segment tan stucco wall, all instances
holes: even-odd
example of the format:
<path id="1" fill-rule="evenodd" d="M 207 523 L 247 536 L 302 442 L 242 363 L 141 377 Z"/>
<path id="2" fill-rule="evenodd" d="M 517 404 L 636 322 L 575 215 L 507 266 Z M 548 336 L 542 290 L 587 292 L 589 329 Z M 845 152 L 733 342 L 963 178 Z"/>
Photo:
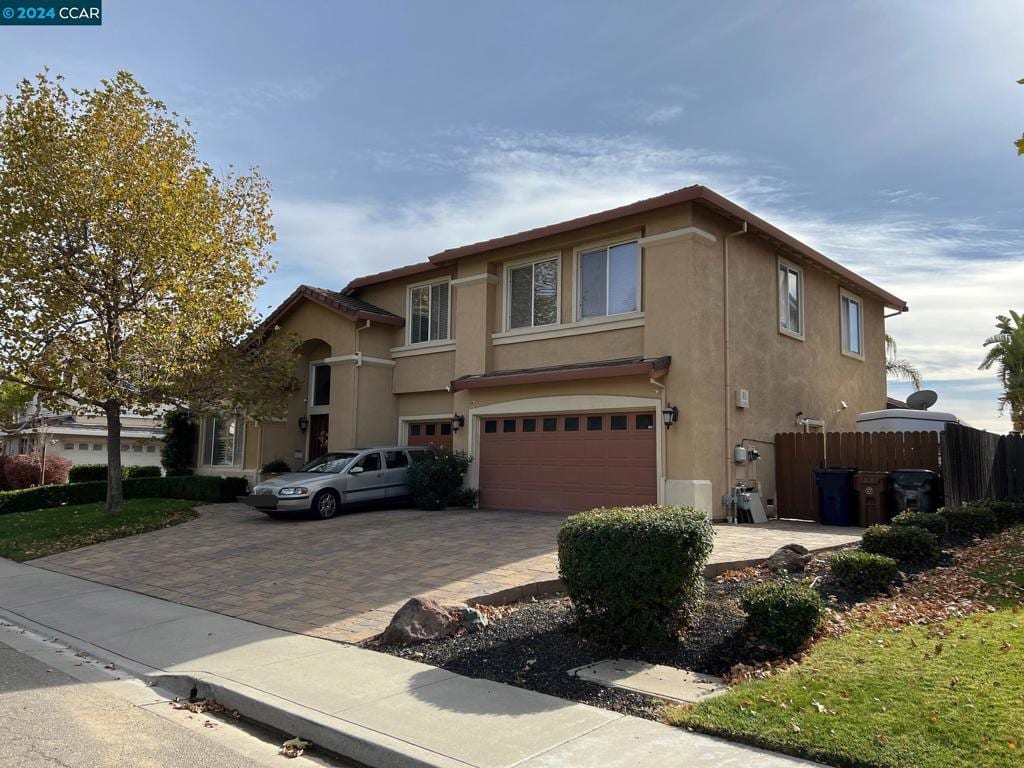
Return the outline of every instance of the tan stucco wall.
<path id="1" fill-rule="evenodd" d="M 642 327 L 617 330 L 502 345 L 494 347 L 494 370 L 515 370 L 525 368 L 618 359 L 644 355 L 644 331 Z"/>
<path id="2" fill-rule="evenodd" d="M 455 352 L 449 351 L 395 358 L 394 389 L 395 394 L 443 389 L 455 378 Z"/>
<path id="3" fill-rule="evenodd" d="M 398 415 L 402 417 L 413 417 L 425 415 L 454 414 L 454 395 L 441 389 L 440 391 L 422 392 L 402 394 L 397 397 L 398 405 Z"/>

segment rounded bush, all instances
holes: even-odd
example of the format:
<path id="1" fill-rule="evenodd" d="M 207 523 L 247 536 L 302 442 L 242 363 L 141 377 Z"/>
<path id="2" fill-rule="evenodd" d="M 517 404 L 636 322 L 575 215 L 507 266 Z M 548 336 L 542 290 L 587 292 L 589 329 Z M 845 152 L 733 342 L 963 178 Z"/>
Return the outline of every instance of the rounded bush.
<path id="1" fill-rule="evenodd" d="M 892 526 L 911 526 L 921 528 L 930 532 L 941 542 L 948 530 L 948 523 L 944 517 L 935 513 L 916 512 L 907 510 L 897 515 L 891 521 Z"/>
<path id="2" fill-rule="evenodd" d="M 581 633 L 602 641 L 639 645 L 665 643 L 676 641 L 687 610 L 693 608 L 703 596 L 703 569 L 712 549 L 714 531 L 704 512 L 682 506 L 645 506 L 626 508 L 598 509 L 572 516 L 563 523 L 558 536 L 559 570 L 571 599 L 576 620 Z"/>
<path id="3" fill-rule="evenodd" d="M 422 510 L 442 510 L 449 506 L 465 500 L 467 494 L 463 489 L 463 480 L 472 460 L 466 452 L 439 451 L 426 453 L 423 457 L 413 462 L 407 470 L 407 482 L 413 502 Z"/>
<path id="4" fill-rule="evenodd" d="M 949 533 L 954 535 L 971 536 L 986 536 L 998 531 L 999 525 L 995 514 L 985 503 L 973 503 L 957 507 L 945 507 L 938 512 L 947 522 Z"/>
<path id="5" fill-rule="evenodd" d="M 856 550 L 846 550 L 834 554 L 830 561 L 830 572 L 839 583 L 855 591 L 867 593 L 882 592 L 895 581 L 898 575 L 897 561 L 890 557 Z"/>
<path id="6" fill-rule="evenodd" d="M 820 597 L 817 592 L 808 586 L 789 582 L 780 581 L 759 584 L 746 591 L 741 599 L 741 606 L 748 616 L 748 625 L 759 638 L 787 654 L 796 650 L 814 634 L 821 621 L 824 608 Z"/>
<path id="7" fill-rule="evenodd" d="M 897 526 L 873 526 L 867 529 L 862 538 L 861 548 L 867 552 L 886 556 L 896 560 L 912 563 L 929 563 L 937 559 L 940 553 L 939 541 L 936 536 L 923 528 L 910 525 L 901 525 Z"/>

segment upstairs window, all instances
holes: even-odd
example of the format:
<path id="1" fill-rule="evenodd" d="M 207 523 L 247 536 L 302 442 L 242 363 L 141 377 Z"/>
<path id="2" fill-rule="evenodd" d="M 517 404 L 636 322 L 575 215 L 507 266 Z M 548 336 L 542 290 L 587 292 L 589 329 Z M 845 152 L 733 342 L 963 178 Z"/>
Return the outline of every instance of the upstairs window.
<path id="1" fill-rule="evenodd" d="M 803 278 L 802 271 L 789 263 L 780 260 L 778 277 L 779 283 L 778 291 L 779 301 L 779 327 L 781 332 L 797 337 L 802 338 L 804 333 L 803 312 Z"/>
<path id="2" fill-rule="evenodd" d="M 578 298 L 577 314 L 580 320 L 639 311 L 639 292 L 640 248 L 636 241 L 595 249 L 579 253 Z"/>
<path id="3" fill-rule="evenodd" d="M 559 258 L 548 258 L 527 264 L 510 267 L 507 272 L 508 329 L 513 329 L 557 324 L 558 313 Z"/>
<path id="4" fill-rule="evenodd" d="M 449 339 L 450 308 L 449 299 L 450 283 L 447 281 L 412 287 L 409 291 L 409 343 L 414 344 Z"/>
<path id="5" fill-rule="evenodd" d="M 841 335 L 842 351 L 847 354 L 863 358 L 862 304 L 858 297 L 843 291 L 840 298 L 841 318 Z"/>

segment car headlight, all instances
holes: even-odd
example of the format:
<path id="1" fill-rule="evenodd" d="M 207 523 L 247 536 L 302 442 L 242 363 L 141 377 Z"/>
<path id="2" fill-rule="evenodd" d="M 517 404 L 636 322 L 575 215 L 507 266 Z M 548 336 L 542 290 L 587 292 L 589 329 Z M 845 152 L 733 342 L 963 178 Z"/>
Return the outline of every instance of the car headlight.
<path id="1" fill-rule="evenodd" d="M 308 489 L 304 487 L 287 487 L 282 489 L 278 492 L 280 496 L 303 496 L 308 494 Z"/>

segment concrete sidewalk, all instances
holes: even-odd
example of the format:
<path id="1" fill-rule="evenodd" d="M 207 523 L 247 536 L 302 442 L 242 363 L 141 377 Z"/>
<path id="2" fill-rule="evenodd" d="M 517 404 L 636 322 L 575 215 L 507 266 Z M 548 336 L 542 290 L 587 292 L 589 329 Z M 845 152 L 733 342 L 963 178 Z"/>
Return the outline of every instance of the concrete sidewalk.
<path id="1" fill-rule="evenodd" d="M 738 768 L 796 768 L 810 763 L 489 681 L 458 676 L 441 669 L 313 637 L 298 635 L 49 571 L 0 559 L 0 614 L 12 622 L 57 638 L 181 695 L 210 696 L 258 722 L 310 740 L 324 748 L 370 766 L 476 766 L 480 768 L 563 766 L 612 768 L 643 765 Z"/>

